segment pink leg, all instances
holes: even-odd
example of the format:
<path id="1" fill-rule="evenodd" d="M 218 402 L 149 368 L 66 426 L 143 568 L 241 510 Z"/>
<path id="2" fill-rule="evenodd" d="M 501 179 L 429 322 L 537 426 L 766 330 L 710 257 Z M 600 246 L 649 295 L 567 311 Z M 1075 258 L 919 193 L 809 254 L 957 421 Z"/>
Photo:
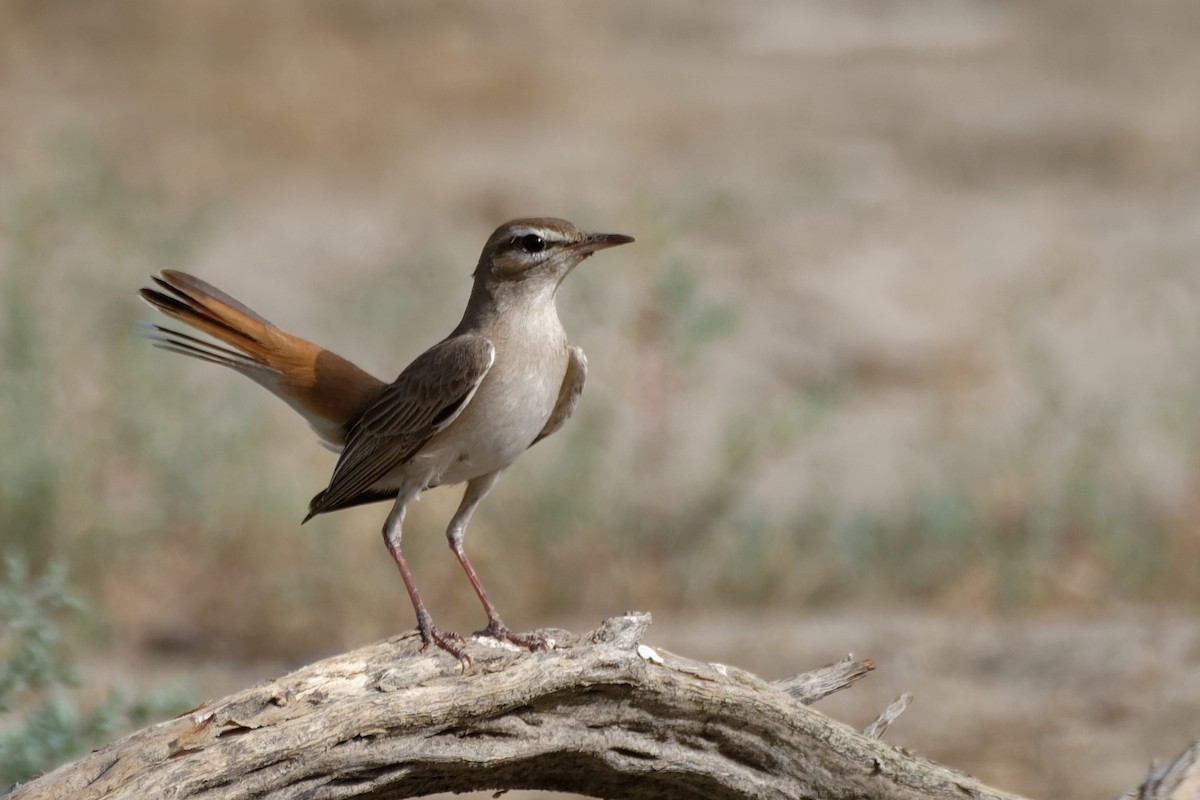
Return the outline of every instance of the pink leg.
<path id="1" fill-rule="evenodd" d="M 398 568 L 416 614 L 418 630 L 423 642 L 423 648 L 433 644 L 458 659 L 465 669 L 472 662 L 462 646 L 462 638 L 457 634 L 450 632 L 443 632 L 433 625 L 431 616 L 424 606 L 406 561 L 401 550 L 401 530 L 407 504 L 414 495 L 401 492 L 382 530 L 386 545 Z"/>
<path id="2" fill-rule="evenodd" d="M 510 631 L 500 618 L 468 558 L 463 547 L 463 541 L 468 523 L 475 509 L 493 487 L 502 473 L 501 469 L 469 481 L 462 500 L 447 530 L 447 536 L 450 546 L 472 585 L 487 615 L 488 625 L 482 633 L 497 639 L 508 641 L 533 650 L 546 649 L 546 641 L 540 636 L 529 634 L 516 634 Z"/>

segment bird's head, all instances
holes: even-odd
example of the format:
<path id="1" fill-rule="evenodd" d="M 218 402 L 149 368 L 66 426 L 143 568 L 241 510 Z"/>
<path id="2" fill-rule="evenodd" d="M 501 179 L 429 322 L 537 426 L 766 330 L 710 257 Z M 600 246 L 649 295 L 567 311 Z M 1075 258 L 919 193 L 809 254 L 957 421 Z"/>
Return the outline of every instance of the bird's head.
<path id="1" fill-rule="evenodd" d="M 529 283 L 557 286 L 575 266 L 597 251 L 634 241 L 633 237 L 621 234 L 587 233 L 569 221 L 553 218 L 526 218 L 509 221 L 497 228 L 484 246 L 475 274 L 476 279 L 494 283 Z"/>

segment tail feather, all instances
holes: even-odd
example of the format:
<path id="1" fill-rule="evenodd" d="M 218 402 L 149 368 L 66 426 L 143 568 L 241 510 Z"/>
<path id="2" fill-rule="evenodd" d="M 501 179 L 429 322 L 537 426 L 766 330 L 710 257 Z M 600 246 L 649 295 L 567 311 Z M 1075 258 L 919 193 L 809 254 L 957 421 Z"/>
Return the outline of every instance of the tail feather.
<path id="1" fill-rule="evenodd" d="M 257 361 L 269 363 L 271 356 L 268 332 L 276 326 L 223 292 L 192 276 L 173 270 L 166 270 L 151 279 L 165 292 L 143 287 L 139 293 L 142 298 L 168 316 L 185 323 L 245 353 Z"/>
<path id="2" fill-rule="evenodd" d="M 221 303 L 265 326 L 272 327 L 271 323 L 246 305 L 219 289 L 197 277 L 180 271 L 167 269 L 161 272 L 161 277 L 154 277 L 155 282 L 184 299 L 200 299 L 204 298 Z"/>
<path id="3" fill-rule="evenodd" d="M 214 342 L 151 323 L 144 323 L 142 335 L 151 340 L 156 347 L 227 367 L 246 375 L 288 403 L 307 420 L 326 446 L 339 451 L 344 444 L 348 429 L 380 394 L 385 384 L 338 355 L 277 327 L 238 300 L 194 276 L 174 270 L 164 270 L 152 279 L 158 288 L 145 287 L 138 292 L 141 298 L 164 314 L 213 338 Z"/>
<path id="4" fill-rule="evenodd" d="M 231 368 L 240 372 L 247 372 L 257 370 L 275 372 L 272 368 L 262 363 L 255 361 L 244 353 L 176 330 L 145 321 L 139 321 L 139 335 L 148 340 L 157 348 L 177 353 Z"/>

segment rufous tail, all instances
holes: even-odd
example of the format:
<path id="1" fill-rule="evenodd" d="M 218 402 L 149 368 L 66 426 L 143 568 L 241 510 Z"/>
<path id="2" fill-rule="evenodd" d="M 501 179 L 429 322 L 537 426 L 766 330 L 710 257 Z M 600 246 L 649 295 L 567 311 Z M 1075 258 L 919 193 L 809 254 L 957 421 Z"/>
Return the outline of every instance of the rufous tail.
<path id="1" fill-rule="evenodd" d="M 303 416 L 327 447 L 340 452 L 348 430 L 378 396 L 386 385 L 344 358 L 277 327 L 239 301 L 195 276 L 175 270 L 164 270 L 152 279 L 158 288 L 141 288 L 139 297 L 163 313 L 213 338 L 215 342 L 151 323 L 144 323 L 144 335 L 160 348 L 229 367 L 261 384 Z"/>

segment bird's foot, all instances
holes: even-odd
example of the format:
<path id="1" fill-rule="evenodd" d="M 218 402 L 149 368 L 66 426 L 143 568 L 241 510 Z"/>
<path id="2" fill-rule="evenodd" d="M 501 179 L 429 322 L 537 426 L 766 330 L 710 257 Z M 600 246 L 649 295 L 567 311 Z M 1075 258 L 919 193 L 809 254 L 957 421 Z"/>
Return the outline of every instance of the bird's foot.
<path id="1" fill-rule="evenodd" d="M 552 642 L 539 633 L 514 633 L 498 618 L 492 618 L 486 629 L 476 632 L 476 636 L 490 637 L 499 641 L 508 642 L 531 651 L 543 651 L 551 648 Z"/>
<path id="2" fill-rule="evenodd" d="M 451 631 L 443 631 L 433 625 L 431 620 L 426 614 L 424 617 L 418 616 L 418 631 L 422 640 L 422 650 L 432 645 L 446 652 L 459 661 L 460 665 L 464 670 L 472 665 L 472 661 L 464 647 L 465 641 L 461 635 Z"/>

